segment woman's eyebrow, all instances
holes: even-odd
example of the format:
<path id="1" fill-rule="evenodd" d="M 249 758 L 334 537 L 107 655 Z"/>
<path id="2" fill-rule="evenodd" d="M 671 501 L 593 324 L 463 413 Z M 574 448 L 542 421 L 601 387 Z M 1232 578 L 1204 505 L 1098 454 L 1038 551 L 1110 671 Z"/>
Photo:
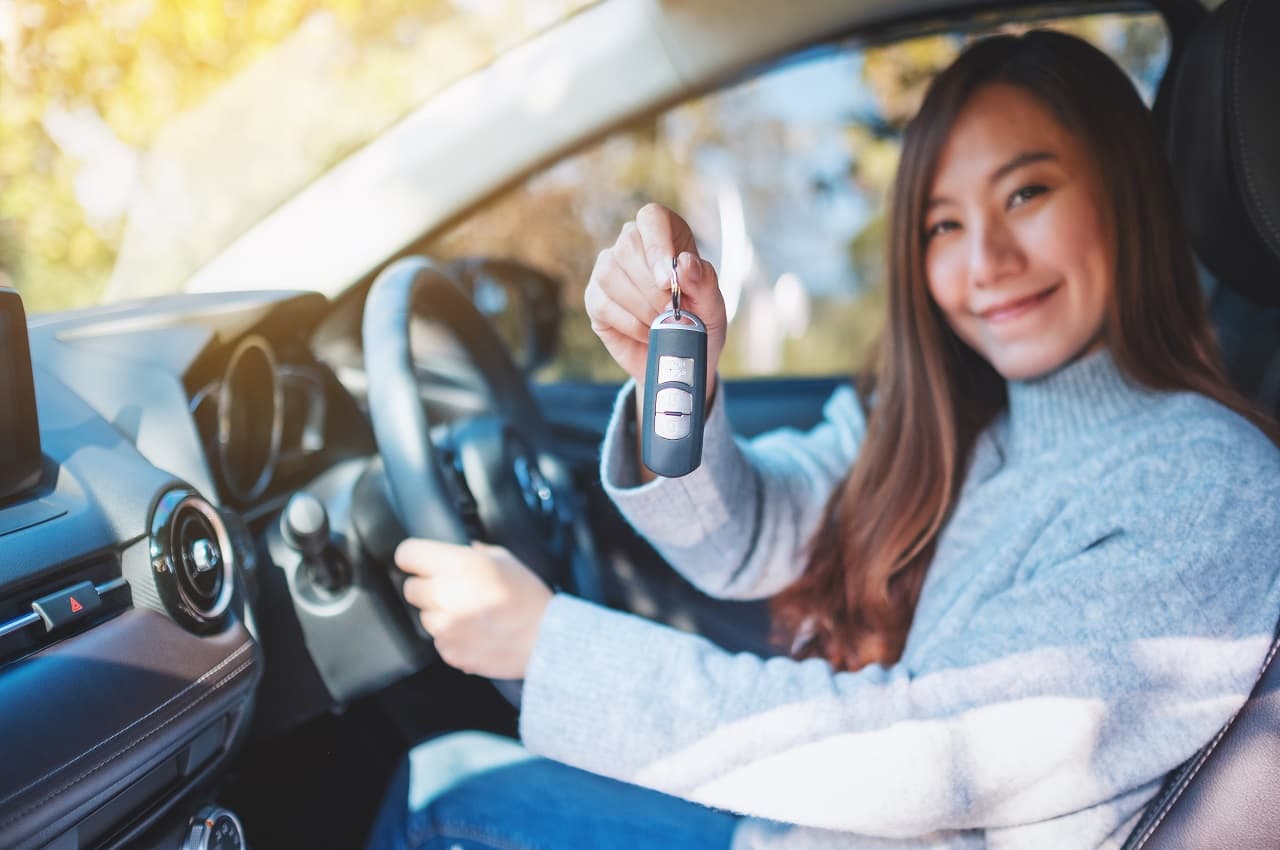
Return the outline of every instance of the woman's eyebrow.
<path id="1" fill-rule="evenodd" d="M 1048 151 L 1041 150 L 1022 152 L 994 170 L 988 179 L 990 184 L 994 184 L 1013 171 L 1021 167 L 1038 162 L 1059 159 L 1055 153 Z M 935 196 L 926 201 L 925 210 L 927 212 L 938 206 L 954 202 L 951 198 L 944 196 Z"/>
<path id="2" fill-rule="evenodd" d="M 1049 151 L 1028 151 L 1017 155 L 994 170 L 989 178 L 989 183 L 994 184 L 1013 171 L 1021 167 L 1037 162 L 1057 159 L 1057 155 Z"/>

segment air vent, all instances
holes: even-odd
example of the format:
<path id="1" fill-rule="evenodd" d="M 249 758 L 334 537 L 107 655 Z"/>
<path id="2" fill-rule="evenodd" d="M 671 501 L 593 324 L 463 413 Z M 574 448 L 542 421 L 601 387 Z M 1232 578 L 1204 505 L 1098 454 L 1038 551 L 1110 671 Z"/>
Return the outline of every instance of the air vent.
<path id="1" fill-rule="evenodd" d="M 167 492 L 157 503 L 151 522 L 150 556 L 158 590 L 167 610 L 185 627 L 198 632 L 209 632 L 219 627 L 229 605 L 233 589 L 233 552 L 226 529 L 216 509 L 193 491 L 181 489 Z"/>

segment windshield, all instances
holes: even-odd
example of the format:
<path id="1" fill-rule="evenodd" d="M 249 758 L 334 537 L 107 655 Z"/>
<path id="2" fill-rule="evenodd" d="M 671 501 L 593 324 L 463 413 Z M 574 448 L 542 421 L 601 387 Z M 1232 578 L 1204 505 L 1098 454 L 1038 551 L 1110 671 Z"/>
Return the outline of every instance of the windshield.
<path id="1" fill-rule="evenodd" d="M 50 0 L 0 0 L 0 251 L 0 284 L 19 288 L 30 313 L 179 291 L 195 271 L 280 205 L 442 88 L 574 13 L 595 0 L 90 0 L 85 4 Z"/>

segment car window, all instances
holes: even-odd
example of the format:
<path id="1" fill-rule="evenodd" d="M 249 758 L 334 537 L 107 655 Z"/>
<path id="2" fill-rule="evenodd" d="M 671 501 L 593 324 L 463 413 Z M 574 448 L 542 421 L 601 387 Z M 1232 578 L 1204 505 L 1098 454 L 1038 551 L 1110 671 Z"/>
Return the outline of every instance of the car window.
<path id="1" fill-rule="evenodd" d="M 534 376 L 543 381 L 574 379 L 614 381 L 624 377 L 590 329 L 582 297 L 595 258 L 642 205 L 652 200 L 671 206 L 690 221 L 701 252 L 716 265 L 731 321 L 720 372 L 727 377 L 845 374 L 865 365 L 884 314 L 885 200 L 898 160 L 900 134 L 933 75 L 947 65 L 970 40 L 993 31 L 989 28 L 924 36 L 871 45 L 851 41 L 808 52 L 745 82 L 687 102 L 612 134 L 588 149 L 564 159 L 493 200 L 421 247 L 441 260 L 473 256 L 504 257 L 531 266 L 562 281 L 564 312 L 557 355 Z M 1083 36 L 1115 58 L 1128 71 L 1149 103 L 1168 58 L 1168 38 L 1162 19 L 1154 13 L 1103 14 L 1035 22 Z M 1000 30 L 1026 29 L 1032 24 L 1020 23 Z"/>
<path id="2" fill-rule="evenodd" d="M 84 4 L 48 0 L 2 0 L 0 9 L 0 284 L 17 286 L 29 311 L 53 310 L 178 291 L 199 268 L 288 200 L 447 86 L 591 5 L 595 0 L 171 0 L 100 0 Z"/>

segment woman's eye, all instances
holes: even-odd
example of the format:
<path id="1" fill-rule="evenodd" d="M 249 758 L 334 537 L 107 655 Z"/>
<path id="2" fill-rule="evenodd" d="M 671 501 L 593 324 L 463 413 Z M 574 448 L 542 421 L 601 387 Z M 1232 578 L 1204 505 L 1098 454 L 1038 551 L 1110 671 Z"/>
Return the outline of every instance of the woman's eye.
<path id="1" fill-rule="evenodd" d="M 1040 185 L 1029 185 L 1020 188 L 1013 192 L 1008 199 L 1007 206 L 1010 208 L 1018 206 L 1029 201 L 1035 197 L 1048 191 L 1047 187 Z"/>
<path id="2" fill-rule="evenodd" d="M 927 227 L 925 233 L 925 238 L 926 242 L 935 237 L 954 230 L 959 227 L 958 221 L 950 220 L 944 220 L 933 224 Z"/>

